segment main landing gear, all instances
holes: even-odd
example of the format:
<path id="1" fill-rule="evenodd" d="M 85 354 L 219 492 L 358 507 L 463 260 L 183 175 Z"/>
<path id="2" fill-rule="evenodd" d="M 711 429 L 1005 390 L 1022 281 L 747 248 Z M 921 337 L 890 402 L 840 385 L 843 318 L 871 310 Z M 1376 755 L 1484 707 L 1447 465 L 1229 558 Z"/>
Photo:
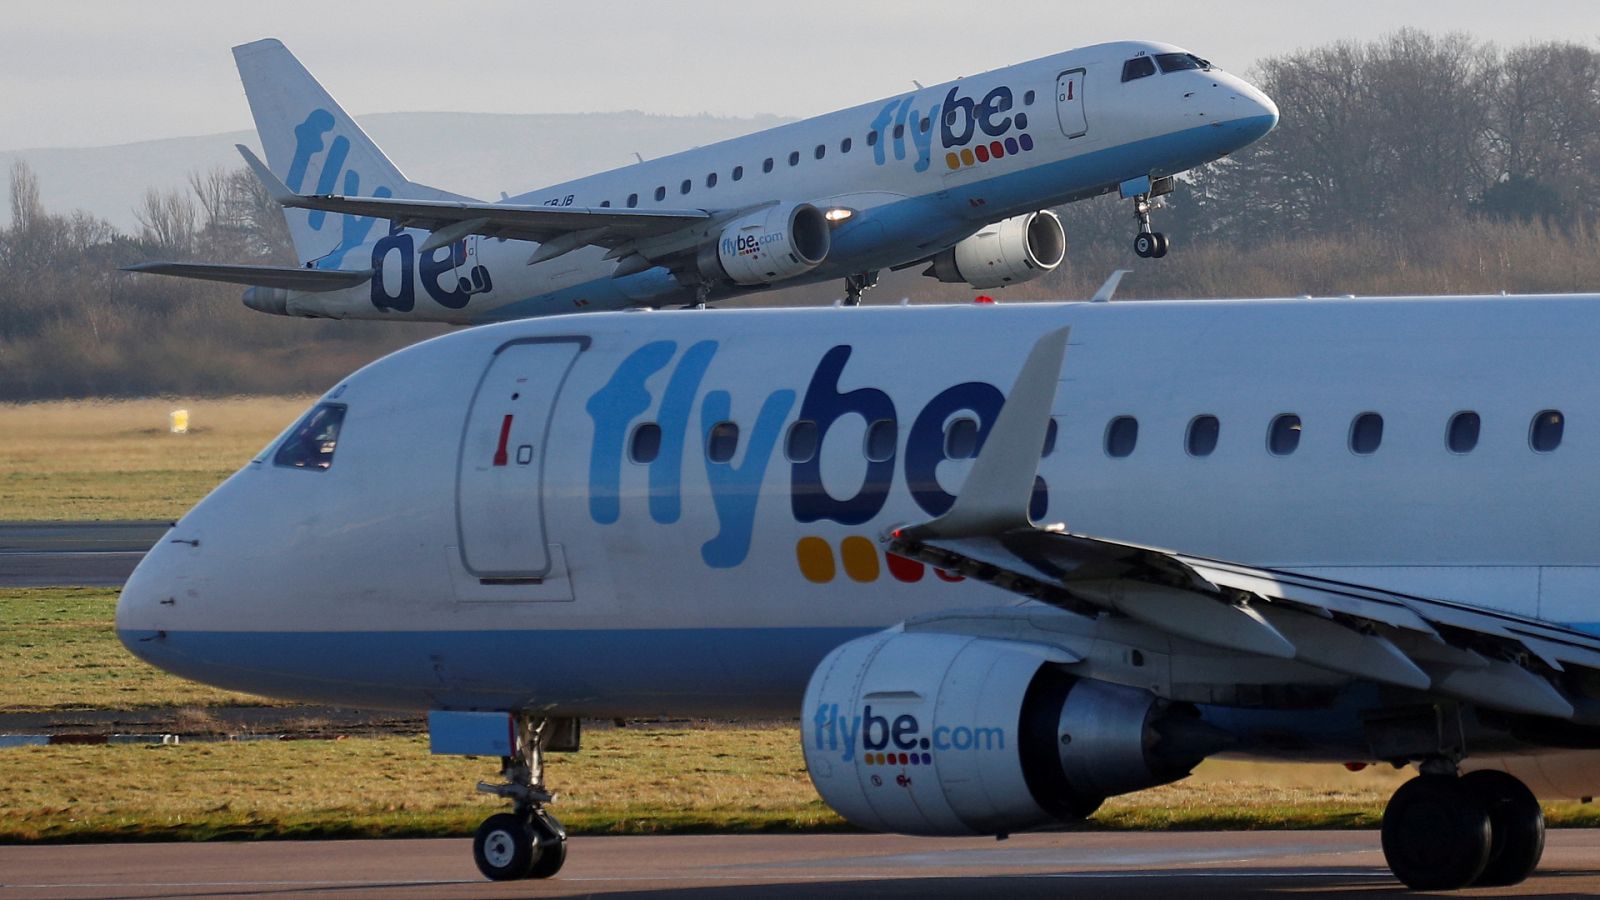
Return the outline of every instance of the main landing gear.
<path id="1" fill-rule="evenodd" d="M 879 272 L 875 270 L 846 277 L 846 295 L 843 302 L 843 306 L 856 306 L 860 305 L 862 294 L 876 286 L 879 278 Z"/>
<path id="2" fill-rule="evenodd" d="M 513 812 L 492 815 L 480 825 L 473 842 L 474 859 L 480 871 L 490 879 L 498 881 L 553 877 L 565 862 L 567 834 L 561 823 L 544 808 L 554 797 L 545 789 L 543 755 L 550 736 L 545 732 L 550 720 L 535 718 L 523 712 L 516 715 L 515 755 L 502 758 L 503 784 L 478 783 L 477 790 L 513 800 Z"/>
<path id="3" fill-rule="evenodd" d="M 1393 874 L 1414 890 L 1450 890 L 1473 886 L 1510 886 L 1525 880 L 1535 869 L 1543 853 L 1545 825 L 1539 801 L 1520 780 L 1502 771 L 1484 770 L 1457 776 L 1454 764 L 1436 759 L 1422 766 L 1423 773 L 1400 787 L 1389 802 L 1382 820 L 1382 849 Z"/>

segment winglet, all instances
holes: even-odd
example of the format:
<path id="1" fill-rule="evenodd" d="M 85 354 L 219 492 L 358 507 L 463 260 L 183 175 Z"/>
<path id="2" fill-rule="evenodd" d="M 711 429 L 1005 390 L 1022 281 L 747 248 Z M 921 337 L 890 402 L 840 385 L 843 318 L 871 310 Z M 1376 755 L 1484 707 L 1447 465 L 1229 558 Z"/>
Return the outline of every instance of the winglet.
<path id="1" fill-rule="evenodd" d="M 236 144 L 236 148 L 243 157 L 246 163 L 267 190 L 272 199 L 281 206 L 296 206 L 299 198 L 246 146 L 242 144 Z"/>
<path id="2" fill-rule="evenodd" d="M 941 516 L 924 524 L 901 529 L 901 536 L 920 539 L 991 534 L 1031 526 L 1028 511 L 1071 328 L 1063 327 L 1044 334 L 1032 348 L 953 506 Z"/>
<path id="3" fill-rule="evenodd" d="M 1107 279 L 1091 298 L 1089 302 L 1108 302 L 1112 300 L 1122 278 L 1133 270 L 1118 269 L 1113 271 Z"/>

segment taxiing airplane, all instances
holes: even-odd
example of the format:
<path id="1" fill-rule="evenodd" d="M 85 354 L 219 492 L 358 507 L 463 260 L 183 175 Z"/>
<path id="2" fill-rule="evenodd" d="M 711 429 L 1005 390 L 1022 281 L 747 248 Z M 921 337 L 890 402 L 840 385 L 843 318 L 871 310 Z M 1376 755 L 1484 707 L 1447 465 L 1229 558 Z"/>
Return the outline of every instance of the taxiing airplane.
<path id="1" fill-rule="evenodd" d="M 478 865 L 492 879 L 551 876 L 565 859 L 564 831 L 547 810 L 542 754 L 577 747 L 583 717 L 800 715 L 808 772 L 827 803 L 862 827 L 931 835 L 997 834 L 1056 827 L 1092 814 L 1104 798 L 1178 780 L 1210 754 L 1419 766 L 1387 807 L 1381 840 L 1393 872 L 1417 889 L 1517 883 L 1538 864 L 1545 832 L 1532 785 L 1551 797 L 1600 794 L 1600 380 L 1600 296 L 923 306 L 597 314 L 510 322 L 446 335 L 397 352 L 356 372 L 178 522 L 141 563 L 120 596 L 116 630 L 133 654 L 170 672 L 226 688 L 317 703 L 428 711 L 434 751 L 502 757 L 512 812 L 489 817 L 474 842 Z"/>
<path id="2" fill-rule="evenodd" d="M 439 321 L 470 324 L 569 312 L 698 303 L 784 286 L 843 279 L 851 306 L 885 269 L 919 266 L 941 281 L 991 288 L 1027 281 L 1055 268 L 1064 258 L 1067 237 L 1050 207 L 1114 191 L 1131 200 L 1139 223 L 1134 249 L 1141 258 L 1165 256 L 1168 239 L 1150 226 L 1151 199 L 1171 190 L 1173 176 L 1251 143 L 1275 127 L 1278 110 L 1261 91 L 1179 47 L 1145 41 L 1102 44 L 1008 67 L 489 203 L 410 182 L 283 46 L 271 39 L 235 47 L 235 57 L 267 159 L 239 149 L 284 209 L 301 268 L 164 262 L 131 265 L 130 270 L 246 284 L 245 305 L 264 312 L 295 316 Z"/>

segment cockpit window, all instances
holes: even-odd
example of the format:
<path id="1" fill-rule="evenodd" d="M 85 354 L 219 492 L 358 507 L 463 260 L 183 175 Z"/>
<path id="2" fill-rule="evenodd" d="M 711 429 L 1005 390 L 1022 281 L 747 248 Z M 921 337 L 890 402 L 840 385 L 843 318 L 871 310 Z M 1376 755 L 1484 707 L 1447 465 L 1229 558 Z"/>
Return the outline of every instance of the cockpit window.
<path id="1" fill-rule="evenodd" d="M 1126 82 L 1155 74 L 1155 64 L 1148 56 L 1139 56 L 1126 61 L 1122 73 L 1122 81 Z"/>
<path id="2" fill-rule="evenodd" d="M 1210 62 L 1188 53 L 1169 53 L 1156 55 L 1154 59 L 1164 73 L 1197 69 L 1209 69 L 1213 67 Z"/>
<path id="3" fill-rule="evenodd" d="M 346 408 L 345 404 L 323 403 L 315 407 L 291 430 L 274 455 L 274 466 L 323 470 L 331 467 Z"/>

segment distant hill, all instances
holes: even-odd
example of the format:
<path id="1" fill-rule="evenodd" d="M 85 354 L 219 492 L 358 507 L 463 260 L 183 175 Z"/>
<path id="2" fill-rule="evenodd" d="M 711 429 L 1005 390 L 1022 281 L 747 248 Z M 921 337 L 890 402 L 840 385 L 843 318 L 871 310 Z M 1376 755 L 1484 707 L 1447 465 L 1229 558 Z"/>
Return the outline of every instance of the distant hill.
<path id="1" fill-rule="evenodd" d="M 648 159 L 772 127 L 792 120 L 774 116 L 743 118 L 656 115 L 630 111 L 613 113 L 565 114 L 389 113 L 358 116 L 358 121 L 412 180 L 486 199 L 497 199 L 502 190 L 512 194 L 635 162 L 635 151 Z M 84 209 L 129 232 L 138 226 L 133 211 L 147 189 L 186 189 L 190 172 L 243 166 L 233 144 L 260 145 L 253 131 L 175 138 L 104 147 L 0 151 L 0 179 L 16 159 L 24 159 L 39 178 L 43 205 L 54 211 Z M 0 190 L 0 220 L 10 220 L 9 198 Z"/>

